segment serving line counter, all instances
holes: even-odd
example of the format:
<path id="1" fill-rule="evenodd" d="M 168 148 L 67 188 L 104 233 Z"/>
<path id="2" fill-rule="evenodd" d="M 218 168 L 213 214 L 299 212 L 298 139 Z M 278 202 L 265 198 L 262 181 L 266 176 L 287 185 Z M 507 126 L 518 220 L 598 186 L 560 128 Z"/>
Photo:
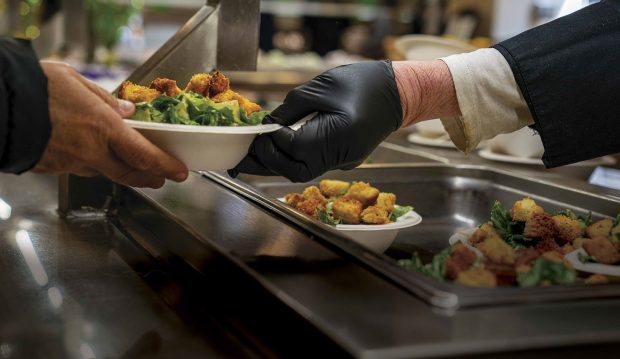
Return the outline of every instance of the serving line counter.
<path id="1" fill-rule="evenodd" d="M 291 211 L 283 210 L 273 199 L 300 187 L 282 179 L 245 176 L 235 181 L 220 173 L 192 174 L 185 184 L 168 183 L 161 190 L 139 190 L 114 185 L 104 179 L 85 179 L 71 176 L 60 179 L 60 202 L 56 201 L 55 179 L 36 175 L 1 176 L 0 197 L 12 209 L 2 222 L 1 307 L 3 321 L 0 347 L 17 357 L 76 358 L 91 350 L 95 357 L 199 357 L 261 357 L 350 356 L 368 358 L 464 356 L 494 357 L 500 351 L 507 357 L 539 356 L 554 347 L 553 354 L 571 358 L 586 355 L 616 356 L 620 324 L 609 318 L 620 309 L 617 285 L 588 288 L 520 290 L 478 290 L 439 284 L 396 267 L 395 260 L 418 248 L 430 252 L 445 245 L 448 235 L 466 219 L 476 222 L 484 218 L 493 199 L 510 200 L 529 193 L 550 208 L 568 206 L 578 211 L 591 207 L 603 215 L 618 209 L 618 202 L 596 188 L 582 185 L 581 192 L 484 168 L 425 163 L 396 165 L 371 164 L 349 172 L 335 171 L 325 177 L 368 180 L 387 190 L 397 192 L 404 202 L 413 204 L 425 220 L 418 226 L 400 233 L 386 254 L 376 254 Z M 60 207 L 66 219 L 58 218 L 55 208 Z"/>

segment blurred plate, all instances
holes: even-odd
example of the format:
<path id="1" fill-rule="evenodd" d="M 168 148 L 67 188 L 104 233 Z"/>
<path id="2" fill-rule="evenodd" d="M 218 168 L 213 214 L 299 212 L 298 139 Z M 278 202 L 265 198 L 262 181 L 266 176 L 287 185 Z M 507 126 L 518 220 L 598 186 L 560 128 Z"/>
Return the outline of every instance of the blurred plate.
<path id="1" fill-rule="evenodd" d="M 424 136 L 418 132 L 414 132 L 407 135 L 407 140 L 411 143 L 421 145 L 434 147 L 449 148 L 456 149 L 455 145 L 454 145 L 447 134 L 435 138 L 429 137 Z"/>
<path id="2" fill-rule="evenodd" d="M 282 127 L 276 124 L 249 126 L 203 126 L 181 125 L 137 121 L 125 119 L 125 123 L 138 131 L 151 142 L 163 150 L 185 163 L 190 170 L 226 170 L 234 167 L 245 157 L 253 140 L 258 134 L 272 132 Z"/>
<path id="3" fill-rule="evenodd" d="M 494 161 L 519 164 L 525 165 L 544 166 L 542 159 L 515 156 L 497 153 L 487 147 L 478 152 L 479 156 L 485 159 Z M 591 167 L 593 168 L 597 166 L 612 165 L 616 163 L 616 160 L 610 156 L 606 156 L 597 158 L 568 165 L 566 166 L 575 167 Z"/>
<path id="4" fill-rule="evenodd" d="M 432 60 L 460 53 L 470 52 L 476 50 L 476 48 L 462 41 L 434 36 L 424 35 L 406 35 L 398 38 L 394 44 L 395 48 L 409 60 L 423 61 Z"/>

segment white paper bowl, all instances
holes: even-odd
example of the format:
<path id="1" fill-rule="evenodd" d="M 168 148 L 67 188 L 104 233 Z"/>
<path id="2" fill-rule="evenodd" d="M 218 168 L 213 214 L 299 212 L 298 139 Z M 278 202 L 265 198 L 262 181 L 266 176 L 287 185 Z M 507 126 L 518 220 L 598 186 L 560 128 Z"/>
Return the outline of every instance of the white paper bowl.
<path id="1" fill-rule="evenodd" d="M 499 135 L 489 141 L 489 146 L 495 153 L 504 153 L 513 156 L 525 158 L 536 158 L 540 159 L 544 152 L 544 148 L 540 137 L 535 131 L 528 127 L 524 127 L 511 133 Z"/>
<path id="2" fill-rule="evenodd" d="M 340 224 L 335 226 L 337 230 L 342 232 L 342 234 L 354 241 L 378 253 L 382 253 L 390 247 L 397 235 L 400 229 L 417 225 L 422 222 L 422 217 L 413 210 L 398 218 L 395 222 L 381 225 L 367 225 L 363 224 L 353 225 Z"/>
<path id="3" fill-rule="evenodd" d="M 579 248 L 565 255 L 565 257 L 570 264 L 576 269 L 583 272 L 599 274 L 620 277 L 620 265 L 612 265 L 597 263 L 584 263 L 579 260 L 579 254 L 587 256 L 587 252 L 583 249 Z"/>
<path id="4" fill-rule="evenodd" d="M 272 132 L 282 127 L 276 124 L 249 126 L 205 126 L 177 125 L 137 121 L 125 119 L 125 123 L 138 131 L 151 142 L 163 150 L 185 163 L 190 170 L 225 170 L 233 168 L 244 158 L 253 140 L 258 134 Z"/>
<path id="5" fill-rule="evenodd" d="M 397 219 L 396 221 L 388 224 L 378 225 L 359 224 L 355 225 L 341 224 L 332 227 L 347 237 L 355 242 L 360 244 L 378 253 L 382 253 L 389 248 L 396 237 L 400 229 L 414 226 L 422 222 L 422 218 L 416 211 L 412 210 Z M 278 200 L 285 203 L 285 198 L 278 198 Z"/>

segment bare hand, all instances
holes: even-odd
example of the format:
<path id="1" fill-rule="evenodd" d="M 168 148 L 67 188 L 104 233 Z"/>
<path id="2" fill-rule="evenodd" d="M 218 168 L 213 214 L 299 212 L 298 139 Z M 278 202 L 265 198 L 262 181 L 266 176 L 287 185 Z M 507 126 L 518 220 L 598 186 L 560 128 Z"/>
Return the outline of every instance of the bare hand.
<path id="1" fill-rule="evenodd" d="M 148 141 L 135 130 L 125 125 L 122 118 L 130 116 L 135 109 L 132 103 L 118 100 L 101 88 L 81 76 L 66 64 L 42 61 L 41 65 L 48 79 L 49 107 L 52 128 L 51 137 L 42 158 L 32 171 L 51 174 L 70 173 L 86 176 L 104 175 L 116 182 L 130 186 L 160 188 L 166 180 L 184 181 L 188 175 L 188 169 L 183 163 L 164 152 Z"/>

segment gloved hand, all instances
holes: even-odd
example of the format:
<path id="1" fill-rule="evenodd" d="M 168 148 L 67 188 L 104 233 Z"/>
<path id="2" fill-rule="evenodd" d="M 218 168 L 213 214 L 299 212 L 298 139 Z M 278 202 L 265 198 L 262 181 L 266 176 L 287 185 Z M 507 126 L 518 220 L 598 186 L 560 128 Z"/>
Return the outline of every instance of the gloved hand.
<path id="1" fill-rule="evenodd" d="M 361 164 L 374 149 L 391 133 L 401 127 L 403 117 L 400 99 L 391 63 L 386 61 L 360 63 L 338 67 L 323 73 L 307 83 L 295 89 L 288 94 L 283 104 L 266 117 L 263 123 L 276 123 L 286 126 L 275 132 L 258 136 L 250 147 L 248 155 L 233 169 L 228 173 L 235 178 L 240 172 L 261 175 L 281 175 L 294 182 L 307 182 L 332 169 L 352 169 Z M 315 112 L 319 113 L 296 131 L 286 127 Z"/>

